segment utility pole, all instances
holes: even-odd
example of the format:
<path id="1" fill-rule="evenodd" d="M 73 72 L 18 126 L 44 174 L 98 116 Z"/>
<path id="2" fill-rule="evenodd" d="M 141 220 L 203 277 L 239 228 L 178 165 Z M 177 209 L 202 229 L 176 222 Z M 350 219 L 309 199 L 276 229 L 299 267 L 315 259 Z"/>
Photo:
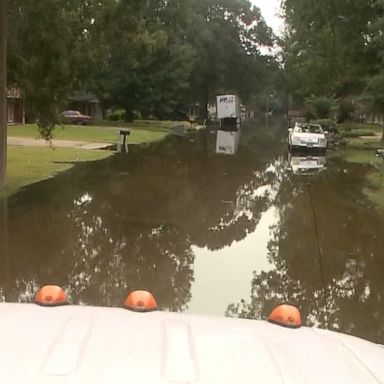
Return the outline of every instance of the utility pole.
<path id="1" fill-rule="evenodd" d="M 6 66 L 7 48 L 7 0 L 0 0 L 0 189 L 6 186 L 7 164 L 7 115 L 6 98 L 7 92 L 6 88 L 7 82 L 6 78 L 7 76 Z"/>

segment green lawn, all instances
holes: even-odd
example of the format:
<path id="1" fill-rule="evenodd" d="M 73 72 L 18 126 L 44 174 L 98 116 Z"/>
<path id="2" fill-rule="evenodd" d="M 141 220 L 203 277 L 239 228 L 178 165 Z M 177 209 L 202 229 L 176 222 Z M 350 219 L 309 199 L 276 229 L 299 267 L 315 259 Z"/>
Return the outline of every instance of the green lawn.
<path id="1" fill-rule="evenodd" d="M 362 149 L 373 150 L 378 148 L 383 145 L 380 143 L 382 131 L 382 127 L 378 125 L 368 124 L 352 123 L 344 123 L 339 125 L 340 132 L 344 137 L 346 139 L 348 148 L 355 149 Z"/>
<path id="2" fill-rule="evenodd" d="M 110 156 L 114 152 L 103 150 L 90 150 L 66 148 L 58 148 L 54 149 L 48 148 L 36 148 L 14 147 L 8 147 L 8 182 L 5 190 L 0 191 L 0 198 L 11 195 L 24 186 L 52 177 L 59 172 L 66 170 L 72 167 L 74 162 L 90 161 L 102 159 Z"/>
<path id="3" fill-rule="evenodd" d="M 373 201 L 380 210 L 384 211 L 384 162 L 382 158 L 376 157 L 374 151 L 359 150 L 353 149 L 348 149 L 342 152 L 344 158 L 349 162 L 353 163 L 366 164 L 370 164 L 372 167 L 371 172 L 368 173 L 367 178 L 367 183 L 364 192 L 371 201 Z"/>
<path id="4" fill-rule="evenodd" d="M 8 146 L 8 182 L 5 190 L 0 191 L 0 198 L 11 195 L 22 187 L 51 177 L 60 172 L 72 167 L 73 162 L 90 161 L 106 158 L 114 152 L 101 150 L 90 150 L 66 148 L 33 148 Z M 115 127 L 102 121 L 99 126 L 75 126 L 71 125 L 57 126 L 53 133 L 53 139 L 77 141 L 111 143 L 121 143 L 122 139 L 118 133 L 119 129 L 131 128 L 131 134 L 128 138 L 128 143 L 135 144 L 160 140 L 170 133 L 173 123 L 169 121 L 136 121 L 130 125 L 115 123 Z M 23 138 L 39 138 L 37 126 L 32 124 L 14 125 L 8 127 L 8 136 Z"/>
<path id="5" fill-rule="evenodd" d="M 170 133 L 172 122 L 138 121 L 128 125 L 122 126 L 92 125 L 88 126 L 68 125 L 57 126 L 53 132 L 53 138 L 56 139 L 91 142 L 120 143 L 122 140 L 118 132 L 121 129 L 131 128 L 131 134 L 128 138 L 128 143 L 135 144 L 159 140 L 163 138 Z M 39 133 L 36 124 L 27 124 L 25 125 L 12 125 L 8 127 L 8 136 L 16 137 L 35 138 L 39 138 Z"/>
<path id="6" fill-rule="evenodd" d="M 381 133 L 383 128 L 379 125 L 375 124 L 370 124 L 350 122 L 346 122 L 339 125 L 339 127 L 342 132 L 346 132 L 361 131 L 362 133 L 366 132 L 370 132 Z"/>
<path id="7" fill-rule="evenodd" d="M 347 139 L 347 147 L 351 149 L 365 150 L 369 150 L 375 152 L 376 148 L 380 148 L 384 145 L 380 143 L 380 138 L 366 138 L 358 137 L 360 138 L 355 138 Z"/>
<path id="8" fill-rule="evenodd" d="M 375 171 L 369 174 L 367 178 L 368 184 L 364 191 L 367 195 L 376 205 L 384 214 L 384 164 L 378 167 L 377 166 Z"/>

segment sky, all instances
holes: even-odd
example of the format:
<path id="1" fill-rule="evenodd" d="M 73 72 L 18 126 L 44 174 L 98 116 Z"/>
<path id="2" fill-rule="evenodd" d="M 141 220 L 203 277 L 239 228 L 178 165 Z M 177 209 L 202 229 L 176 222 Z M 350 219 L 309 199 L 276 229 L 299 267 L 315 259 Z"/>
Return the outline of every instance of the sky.
<path id="1" fill-rule="evenodd" d="M 282 21 L 277 15 L 279 12 L 280 0 L 250 0 L 253 4 L 259 7 L 264 18 L 266 22 L 277 34 L 281 31 L 282 27 Z"/>

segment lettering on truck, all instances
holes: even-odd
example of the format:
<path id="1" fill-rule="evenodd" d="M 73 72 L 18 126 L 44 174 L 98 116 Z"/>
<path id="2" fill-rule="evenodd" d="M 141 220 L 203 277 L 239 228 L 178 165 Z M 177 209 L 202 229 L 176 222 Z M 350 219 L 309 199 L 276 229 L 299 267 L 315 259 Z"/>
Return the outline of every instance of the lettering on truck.
<path id="1" fill-rule="evenodd" d="M 234 98 L 223 97 L 222 96 L 219 100 L 220 103 L 224 102 L 229 103 L 233 103 L 235 101 Z"/>

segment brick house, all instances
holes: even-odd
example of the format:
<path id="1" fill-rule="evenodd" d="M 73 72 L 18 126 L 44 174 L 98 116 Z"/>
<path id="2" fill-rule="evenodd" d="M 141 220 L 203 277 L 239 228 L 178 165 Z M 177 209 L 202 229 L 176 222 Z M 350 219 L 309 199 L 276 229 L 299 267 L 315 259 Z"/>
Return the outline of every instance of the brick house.
<path id="1" fill-rule="evenodd" d="M 7 88 L 7 122 L 10 124 L 25 124 L 25 111 L 24 102 L 21 93 L 20 89 L 15 87 Z"/>

